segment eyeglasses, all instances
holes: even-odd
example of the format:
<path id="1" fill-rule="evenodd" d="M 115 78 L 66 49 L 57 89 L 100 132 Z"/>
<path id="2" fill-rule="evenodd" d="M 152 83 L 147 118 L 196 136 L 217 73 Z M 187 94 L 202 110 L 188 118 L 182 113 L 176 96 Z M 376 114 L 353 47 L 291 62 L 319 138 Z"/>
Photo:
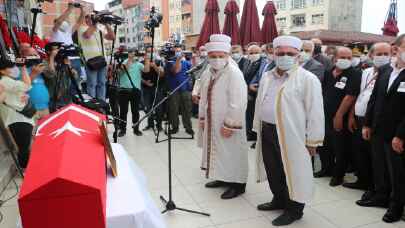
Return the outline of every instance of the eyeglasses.
<path id="1" fill-rule="evenodd" d="M 274 54 L 279 57 L 285 56 L 288 56 L 293 57 L 297 55 L 297 53 L 289 52 L 278 52 Z"/>

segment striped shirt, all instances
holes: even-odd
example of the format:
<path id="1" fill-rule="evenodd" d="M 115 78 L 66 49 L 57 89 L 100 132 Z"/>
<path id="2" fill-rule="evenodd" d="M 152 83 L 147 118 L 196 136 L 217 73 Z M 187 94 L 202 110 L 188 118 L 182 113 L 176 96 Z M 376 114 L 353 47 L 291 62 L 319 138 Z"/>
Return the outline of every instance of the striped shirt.
<path id="1" fill-rule="evenodd" d="M 86 26 L 81 26 L 78 31 L 79 42 L 83 51 L 83 54 L 86 60 L 86 61 L 90 59 L 96 57 L 101 56 L 103 55 L 102 50 L 101 39 L 99 30 L 97 29 L 89 39 L 84 38 L 84 34 L 87 30 L 90 27 Z"/>

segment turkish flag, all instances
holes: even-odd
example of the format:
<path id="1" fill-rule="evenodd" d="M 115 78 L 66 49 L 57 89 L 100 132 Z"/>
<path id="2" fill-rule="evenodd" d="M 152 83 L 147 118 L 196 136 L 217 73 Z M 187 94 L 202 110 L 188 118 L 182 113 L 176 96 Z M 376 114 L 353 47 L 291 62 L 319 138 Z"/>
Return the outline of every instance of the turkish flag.
<path id="1" fill-rule="evenodd" d="M 24 228 L 73 228 L 106 228 L 106 160 L 105 151 L 99 128 L 99 122 L 106 120 L 104 116 L 76 105 L 70 105 L 51 115 L 40 122 L 34 141 L 30 159 L 22 186 L 18 202 L 23 225 Z"/>

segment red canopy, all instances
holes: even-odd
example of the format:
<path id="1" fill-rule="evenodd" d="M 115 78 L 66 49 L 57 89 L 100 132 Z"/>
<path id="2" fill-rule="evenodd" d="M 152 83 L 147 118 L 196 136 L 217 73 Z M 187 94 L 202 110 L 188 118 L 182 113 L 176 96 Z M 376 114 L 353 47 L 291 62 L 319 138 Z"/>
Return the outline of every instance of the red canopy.
<path id="1" fill-rule="evenodd" d="M 397 21 L 396 23 L 395 19 L 388 19 L 385 24 L 383 29 L 383 35 L 390 36 L 394 36 L 395 38 L 399 32 L 398 26 L 397 25 Z"/>
<path id="2" fill-rule="evenodd" d="M 217 0 L 207 0 L 207 3 L 205 9 L 206 14 L 205 17 L 204 21 L 197 44 L 197 48 L 204 45 L 208 42 L 211 35 L 214 34 L 219 34 L 220 32 L 218 13 L 219 11 L 219 6 Z"/>
<path id="3" fill-rule="evenodd" d="M 263 10 L 262 14 L 264 18 L 262 29 L 262 41 L 265 43 L 271 43 L 278 35 L 277 28 L 275 20 L 275 16 L 277 13 L 277 11 L 273 1 L 268 1 Z"/>
<path id="4" fill-rule="evenodd" d="M 231 37 L 232 39 L 232 45 L 240 44 L 239 26 L 238 22 L 237 15 L 240 12 L 239 7 L 235 0 L 229 0 L 226 5 L 224 13 L 226 14 L 223 30 L 223 34 L 225 34 Z"/>
<path id="5" fill-rule="evenodd" d="M 241 38 L 241 45 L 244 46 L 252 42 L 261 42 L 262 37 L 259 24 L 259 18 L 257 9 L 256 2 L 255 0 L 246 0 L 244 4 L 243 12 L 241 20 L 240 30 Z"/>

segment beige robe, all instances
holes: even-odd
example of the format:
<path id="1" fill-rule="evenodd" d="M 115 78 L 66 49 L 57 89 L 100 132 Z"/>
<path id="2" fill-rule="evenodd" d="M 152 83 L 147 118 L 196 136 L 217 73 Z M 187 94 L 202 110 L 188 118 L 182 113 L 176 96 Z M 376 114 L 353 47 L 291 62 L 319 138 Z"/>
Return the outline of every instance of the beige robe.
<path id="1" fill-rule="evenodd" d="M 290 198 L 295 201 L 302 203 L 308 203 L 311 201 L 314 191 L 313 175 L 311 157 L 306 146 L 317 147 L 323 145 L 324 133 L 324 115 L 322 91 L 320 82 L 316 76 L 300 67 L 297 67 L 289 72 L 289 77 L 280 89 L 275 102 L 276 118 L 277 129 L 287 183 L 289 190 Z M 257 181 L 263 181 L 267 180 L 266 174 L 263 161 L 261 138 L 261 109 L 265 96 L 268 87 L 271 82 L 271 77 L 268 75 L 273 72 L 267 72 L 263 77 L 260 83 L 256 104 L 254 128 L 258 135 L 256 161 Z"/>
<path id="2" fill-rule="evenodd" d="M 203 145 L 202 168 L 207 170 L 207 178 L 228 182 L 239 183 L 246 183 L 248 176 L 248 146 L 246 138 L 245 123 L 245 113 L 247 105 L 247 88 L 242 73 L 236 65 L 229 63 L 224 70 L 214 74 L 211 68 L 204 72 L 201 88 L 201 98 L 199 108 L 199 114 L 200 122 L 204 123 L 204 128 L 201 128 Z M 225 127 L 233 131 L 233 135 L 229 138 L 224 138 L 221 134 L 221 127 Z"/>

